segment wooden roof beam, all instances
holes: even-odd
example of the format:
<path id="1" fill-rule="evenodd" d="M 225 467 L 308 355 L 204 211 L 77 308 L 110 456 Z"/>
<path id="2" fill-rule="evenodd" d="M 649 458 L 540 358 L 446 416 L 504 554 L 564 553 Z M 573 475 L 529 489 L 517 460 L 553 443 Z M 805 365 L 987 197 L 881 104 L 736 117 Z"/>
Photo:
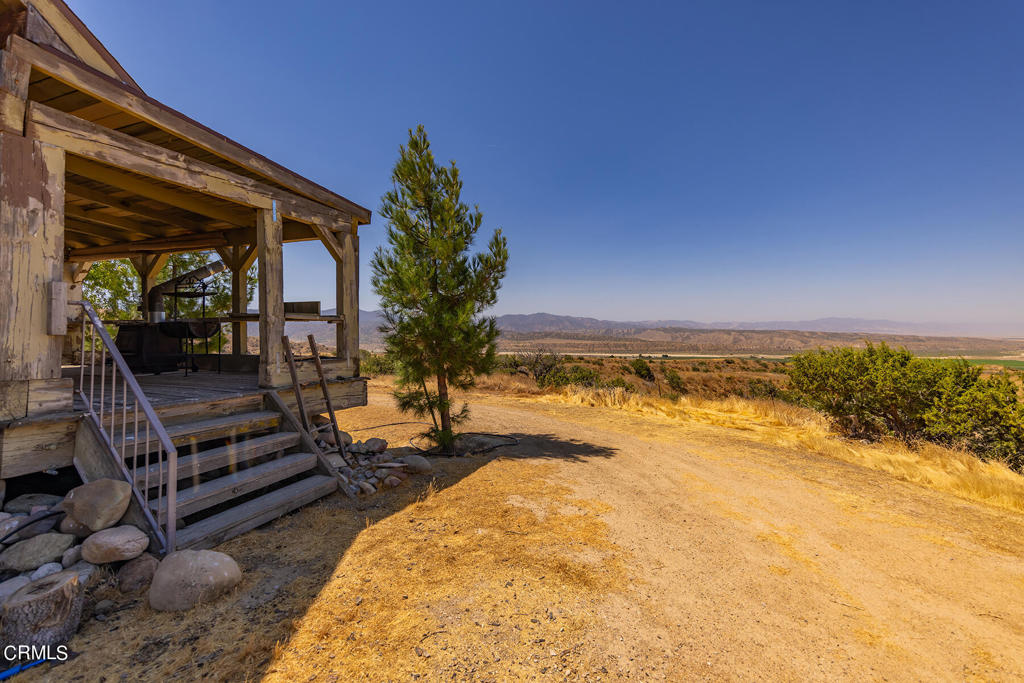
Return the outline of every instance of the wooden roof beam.
<path id="1" fill-rule="evenodd" d="M 173 135 L 180 137 L 226 160 L 233 162 L 326 206 L 353 216 L 361 223 L 369 223 L 371 215 L 369 210 L 314 183 L 196 122 L 178 112 L 100 72 L 78 63 L 56 51 L 32 43 L 16 35 L 10 38 L 10 50 L 32 64 L 38 70 L 70 86 L 80 90 Z"/>
<path id="2" fill-rule="evenodd" d="M 143 177 L 72 155 L 67 155 L 66 162 L 68 171 L 138 195 L 217 220 L 240 226 L 254 225 L 255 217 L 253 213 L 222 205 L 209 201 L 198 195 L 159 185 Z"/>
<path id="3" fill-rule="evenodd" d="M 255 228 L 239 228 L 234 230 L 182 235 L 170 237 L 130 241 L 121 241 L 107 245 L 70 249 L 66 261 L 77 262 L 121 258 L 129 258 L 145 253 L 175 253 L 205 250 L 217 250 L 236 245 L 254 245 L 256 238 Z M 293 242 L 319 239 L 310 227 L 302 224 L 286 223 L 283 229 L 283 242 Z M 246 262 L 251 265 L 255 252 L 250 255 L 247 251 Z"/>
<path id="4" fill-rule="evenodd" d="M 148 238 L 165 236 L 160 230 L 158 226 L 145 225 L 129 218 L 110 215 L 98 210 L 87 210 L 74 205 L 65 204 L 65 216 L 100 225 L 116 228 L 124 231 L 134 237 Z"/>
<path id="5" fill-rule="evenodd" d="M 68 153 L 223 199 L 246 207 L 277 210 L 284 216 L 304 223 L 330 228 L 347 223 L 355 217 L 226 170 L 125 134 L 114 131 L 35 102 L 30 102 L 26 117 L 26 135 L 63 148 Z"/>
<path id="6" fill-rule="evenodd" d="M 198 221 L 176 215 L 159 209 L 155 209 L 127 199 L 115 197 L 99 190 L 68 180 L 65 186 L 65 194 L 120 210 L 126 211 L 141 217 L 146 218 L 194 232 L 202 232 L 208 230 L 209 226 Z"/>

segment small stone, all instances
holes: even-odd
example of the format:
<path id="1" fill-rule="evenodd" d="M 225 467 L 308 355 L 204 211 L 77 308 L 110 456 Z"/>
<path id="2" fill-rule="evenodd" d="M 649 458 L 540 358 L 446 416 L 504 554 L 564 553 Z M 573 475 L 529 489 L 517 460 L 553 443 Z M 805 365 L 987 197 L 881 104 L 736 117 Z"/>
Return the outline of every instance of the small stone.
<path id="1" fill-rule="evenodd" d="M 383 481 L 383 485 L 388 488 L 395 488 L 401 484 L 401 480 L 394 476 L 387 476 Z"/>
<path id="2" fill-rule="evenodd" d="M 408 468 L 417 473 L 429 473 L 433 470 L 431 463 L 423 456 L 415 454 L 411 454 L 403 457 L 403 461 L 408 467 Z"/>
<path id="3" fill-rule="evenodd" d="M 91 535 L 83 542 L 82 557 L 93 564 L 102 564 L 132 559 L 142 554 L 149 545 L 150 540 L 147 534 L 136 527 L 131 525 L 122 525 L 97 532 Z"/>
<path id="4" fill-rule="evenodd" d="M 31 571 L 46 563 L 59 560 L 63 554 L 74 542 L 74 536 L 52 532 L 39 535 L 26 540 L 20 541 L 4 550 L 0 555 L 0 570 L 9 570 L 21 572 Z"/>
<path id="5" fill-rule="evenodd" d="M 236 562 L 226 554 L 210 550 L 185 550 L 172 553 L 160 561 L 149 590 L 149 601 L 152 608 L 161 611 L 172 611 L 189 609 L 197 604 L 209 601 L 230 590 L 242 580 L 241 571 Z"/>
<path id="6" fill-rule="evenodd" d="M 61 563 L 64 568 L 69 568 L 82 560 L 82 545 L 81 544 L 73 546 L 63 553 L 61 559 Z"/>
<path id="7" fill-rule="evenodd" d="M 42 506 L 50 508 L 64 500 L 61 496 L 37 493 L 38 494 L 25 494 L 17 497 L 8 502 L 4 507 L 4 512 L 15 513 L 29 513 L 34 506 Z"/>
<path id="8" fill-rule="evenodd" d="M 111 527 L 118 522 L 127 510 L 132 493 L 131 484 L 125 481 L 106 478 L 95 480 L 72 489 L 64 499 L 63 507 L 71 518 L 87 527 L 94 532 Z"/>
<path id="9" fill-rule="evenodd" d="M 95 605 L 94 609 L 94 613 L 99 614 L 103 614 L 111 611 L 115 606 L 115 602 L 109 599 L 105 599 L 100 601 Z"/>
<path id="10" fill-rule="evenodd" d="M 84 538 L 88 536 L 92 533 L 92 530 L 88 527 L 76 521 L 69 516 L 65 516 L 61 522 L 59 528 L 61 533 L 71 534 L 79 538 Z"/>
<path id="11" fill-rule="evenodd" d="M 71 571 L 76 571 L 78 574 L 80 583 L 86 585 L 98 568 L 97 566 L 84 560 L 82 560 L 67 568 Z"/>
<path id="12" fill-rule="evenodd" d="M 372 495 L 376 493 L 376 488 L 370 483 L 366 481 L 359 482 L 359 486 L 362 492 L 366 495 Z"/>
<path id="13" fill-rule="evenodd" d="M 17 529 L 25 518 L 24 516 L 18 517 L 12 516 L 7 519 L 0 521 L 0 539 L 2 539 Z M 7 540 L 8 545 L 17 541 L 17 537 L 13 537 Z"/>
<path id="14" fill-rule="evenodd" d="M 19 589 L 28 584 L 31 583 L 31 578 L 24 576 L 17 576 L 0 583 L 0 605 L 4 602 Z"/>
<path id="15" fill-rule="evenodd" d="M 39 519 L 38 521 L 22 526 L 19 530 L 16 538 L 22 540 L 30 538 L 52 530 L 60 516 L 55 514 L 51 516 Z M 45 506 L 33 506 L 30 511 L 29 517 L 34 516 L 39 513 L 45 513 L 51 509 Z M 27 518 L 20 518 L 19 520 L 23 525 Z"/>
<path id="16" fill-rule="evenodd" d="M 116 577 L 119 590 L 123 593 L 130 593 L 138 591 L 149 586 L 160 563 L 156 557 L 148 553 L 144 554 L 127 562 L 117 573 Z"/>
<path id="17" fill-rule="evenodd" d="M 380 453 L 387 449 L 387 441 L 380 438 L 370 438 L 363 444 L 364 452 L 371 453 Z"/>
<path id="18" fill-rule="evenodd" d="M 376 469 L 373 474 L 377 479 L 382 480 L 391 474 L 387 469 Z"/>
<path id="19" fill-rule="evenodd" d="M 42 565 L 33 572 L 29 577 L 31 581 L 35 581 L 39 579 L 62 571 L 63 567 L 59 562 L 51 562 Z"/>

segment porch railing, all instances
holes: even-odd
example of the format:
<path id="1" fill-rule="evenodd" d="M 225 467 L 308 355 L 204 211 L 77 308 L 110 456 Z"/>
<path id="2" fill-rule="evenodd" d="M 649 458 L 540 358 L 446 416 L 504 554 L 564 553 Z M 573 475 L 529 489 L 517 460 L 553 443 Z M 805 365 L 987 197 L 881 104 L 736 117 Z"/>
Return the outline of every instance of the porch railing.
<path id="1" fill-rule="evenodd" d="M 166 430 L 96 312 L 87 301 L 68 302 L 82 308 L 81 360 L 78 393 L 88 412 L 124 477 L 132 486 L 133 493 L 163 548 L 164 553 L 172 552 L 175 546 L 177 479 L 177 451 Z M 151 512 L 150 491 L 155 491 L 155 518 Z M 155 465 L 155 481 L 151 481 L 151 463 Z M 136 472 L 142 472 L 141 486 L 137 484 Z"/>

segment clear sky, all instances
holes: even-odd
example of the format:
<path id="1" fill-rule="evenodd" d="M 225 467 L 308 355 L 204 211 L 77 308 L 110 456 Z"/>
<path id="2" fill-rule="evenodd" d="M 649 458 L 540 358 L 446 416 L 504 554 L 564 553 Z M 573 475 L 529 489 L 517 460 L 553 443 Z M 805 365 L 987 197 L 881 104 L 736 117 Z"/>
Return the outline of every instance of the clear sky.
<path id="1" fill-rule="evenodd" d="M 752 1 L 666 2 L 325 2 L 70 0 L 70 4 L 149 94 L 376 212 L 374 223 L 362 229 L 362 308 L 376 308 L 367 264 L 385 229 L 376 213 L 406 129 L 424 123 L 440 160 L 456 159 L 465 177 L 464 199 L 483 210 L 486 229 L 505 228 L 512 258 L 497 313 L 548 312 L 618 319 L 772 320 L 841 316 L 956 322 L 1004 321 L 1024 326 L 1024 39 L 1024 2 Z M 333 264 L 321 246 L 310 244 L 286 247 L 286 297 L 333 303 Z"/>

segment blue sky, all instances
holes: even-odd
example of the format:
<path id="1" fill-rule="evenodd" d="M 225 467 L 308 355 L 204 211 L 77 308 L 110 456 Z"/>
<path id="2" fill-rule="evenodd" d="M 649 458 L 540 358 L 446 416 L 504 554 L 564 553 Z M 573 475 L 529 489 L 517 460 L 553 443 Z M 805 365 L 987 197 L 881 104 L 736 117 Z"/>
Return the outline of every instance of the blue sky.
<path id="1" fill-rule="evenodd" d="M 1021 267 L 1024 236 L 1024 3 L 1016 2 L 526 2 L 323 2 L 70 0 L 70 4 L 149 94 L 376 212 L 407 128 L 424 123 L 440 160 L 456 159 L 465 178 L 464 199 L 483 210 L 486 230 L 503 227 L 510 241 L 511 263 L 497 313 L 548 312 L 619 319 L 773 320 L 841 316 L 953 322 L 1003 321 L 1024 328 Z M 333 300 L 333 263 L 321 246 L 310 244 L 286 247 L 286 298 Z M 385 232 L 377 217 L 362 233 L 362 308 L 376 308 L 367 262 Z"/>

